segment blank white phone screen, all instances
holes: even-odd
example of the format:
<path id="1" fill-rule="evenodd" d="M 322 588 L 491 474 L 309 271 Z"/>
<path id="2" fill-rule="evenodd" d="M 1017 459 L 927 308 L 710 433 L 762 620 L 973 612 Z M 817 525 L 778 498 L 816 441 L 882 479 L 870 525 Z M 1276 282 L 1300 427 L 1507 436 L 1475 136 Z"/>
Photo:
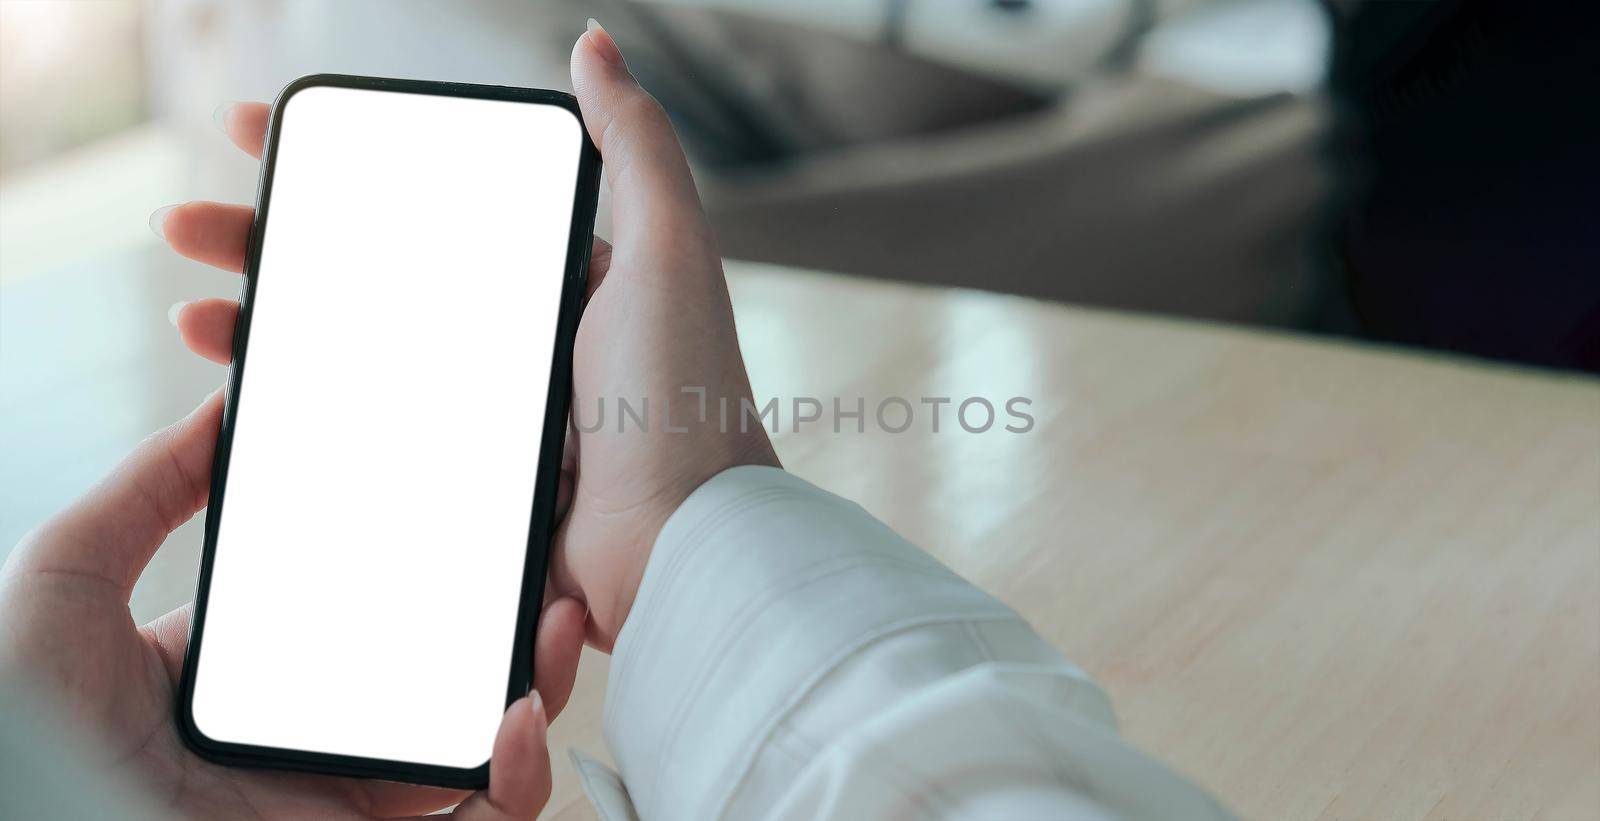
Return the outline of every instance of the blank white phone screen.
<path id="1" fill-rule="evenodd" d="M 486 763 L 505 706 L 582 141 L 581 123 L 568 110 L 552 105 L 315 86 L 292 93 L 280 114 L 281 127 L 192 699 L 194 726 L 214 741 L 465 768 Z"/>

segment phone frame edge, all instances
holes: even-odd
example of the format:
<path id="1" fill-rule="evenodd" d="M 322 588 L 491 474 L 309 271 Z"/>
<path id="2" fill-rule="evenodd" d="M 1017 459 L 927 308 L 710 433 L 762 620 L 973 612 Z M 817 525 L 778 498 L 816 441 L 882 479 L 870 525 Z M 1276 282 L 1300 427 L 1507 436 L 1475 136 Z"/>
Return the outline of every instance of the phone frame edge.
<path id="1" fill-rule="evenodd" d="M 333 74 L 304 75 L 286 85 L 274 102 L 265 140 L 240 295 L 241 306 L 232 344 L 233 358 L 225 387 L 223 412 L 214 453 L 201 561 L 189 637 L 176 697 L 175 716 L 178 734 L 186 746 L 202 758 L 220 764 L 393 781 L 461 789 L 480 789 L 488 784 L 489 762 L 470 769 L 223 742 L 204 735 L 193 718 L 192 700 L 229 459 L 241 385 L 264 229 L 269 210 L 282 113 L 294 94 L 312 87 L 333 87 L 557 105 L 569 111 L 579 123 L 582 138 L 541 445 L 507 693 L 506 707 L 528 692 L 533 678 L 533 638 L 540 612 L 554 526 L 554 512 L 570 406 L 572 351 L 585 297 L 601 166 L 600 154 L 587 133 L 575 97 L 553 90 Z"/>

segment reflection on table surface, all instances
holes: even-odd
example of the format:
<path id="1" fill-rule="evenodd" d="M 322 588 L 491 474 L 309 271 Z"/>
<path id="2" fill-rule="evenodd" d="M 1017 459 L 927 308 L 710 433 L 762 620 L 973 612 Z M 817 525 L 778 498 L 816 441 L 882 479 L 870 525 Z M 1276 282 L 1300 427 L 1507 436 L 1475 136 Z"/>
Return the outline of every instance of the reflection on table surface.
<path id="1" fill-rule="evenodd" d="M 1213 790 L 1245 817 L 1573 817 L 1600 805 L 1594 767 L 1600 756 L 1600 603 L 1600 382 L 1386 350 L 1065 307 L 968 291 L 922 288 L 730 262 L 728 267 L 744 350 L 759 401 L 779 398 L 778 451 L 791 471 L 854 500 L 1013 606 L 1111 691 L 1128 737 Z M 224 379 L 224 369 L 188 357 L 163 316 L 173 300 L 236 293 L 236 279 L 169 256 L 151 240 L 84 265 L 0 283 L 0 445 L 5 545 L 85 487 L 146 433 L 187 410 Z M 199 542 L 198 519 L 175 533 L 135 592 L 134 615 L 151 618 L 191 596 Z M 599 752 L 605 657 L 590 652 L 576 697 L 554 729 L 554 744 Z M 991 399 L 1002 418 L 984 434 L 964 431 L 953 411 L 967 397 Z M 558 755 L 555 817 L 587 817 L 571 767 Z M 908 399 L 917 417 L 903 434 L 883 430 L 873 412 L 889 396 Z M 792 428 L 792 398 L 815 397 L 825 406 L 823 421 Z M 1004 431 L 1006 400 L 1027 397 L 1032 431 Z M 868 418 L 833 428 L 833 399 L 852 411 L 860 399 Z M 933 434 L 923 398 L 950 398 Z"/>
<path id="2" fill-rule="evenodd" d="M 1600 382 L 1367 347 L 1070 308 L 969 292 L 914 288 L 735 266 L 734 297 L 757 394 L 867 395 L 1033 397 L 1033 432 L 844 434 L 821 430 L 779 436 L 778 449 L 790 470 L 853 499 L 1022 612 L 1042 633 L 1109 688 L 1128 736 L 1212 789 L 1246 818 L 1578 816 L 1600 805 L 1594 764 L 1600 760 L 1600 601 Z"/>

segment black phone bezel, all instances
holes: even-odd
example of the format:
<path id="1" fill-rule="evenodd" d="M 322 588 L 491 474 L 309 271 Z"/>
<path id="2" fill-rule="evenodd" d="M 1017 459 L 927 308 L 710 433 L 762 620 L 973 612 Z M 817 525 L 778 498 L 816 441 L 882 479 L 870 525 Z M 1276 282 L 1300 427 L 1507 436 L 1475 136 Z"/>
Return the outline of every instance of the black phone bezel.
<path id="1" fill-rule="evenodd" d="M 573 95 L 551 90 L 319 73 L 299 78 L 285 86 L 273 104 L 261 163 L 255 214 L 251 227 L 222 418 L 215 449 L 200 568 L 190 633 L 177 695 L 177 733 L 191 750 L 205 759 L 222 764 L 395 781 L 452 788 L 479 789 L 488 784 L 489 762 L 470 769 L 224 742 L 207 737 L 194 721 L 192 695 L 205 621 L 210 582 L 250 328 L 264 232 L 268 218 L 278 145 L 287 103 L 298 92 L 318 86 L 508 101 L 558 106 L 570 112 L 583 128 L 581 113 Z M 532 641 L 542 601 L 570 400 L 572 350 L 585 295 L 601 164 L 598 151 L 584 129 L 574 192 L 574 201 L 532 511 L 528 545 L 506 699 L 507 706 L 528 693 L 532 679 Z"/>

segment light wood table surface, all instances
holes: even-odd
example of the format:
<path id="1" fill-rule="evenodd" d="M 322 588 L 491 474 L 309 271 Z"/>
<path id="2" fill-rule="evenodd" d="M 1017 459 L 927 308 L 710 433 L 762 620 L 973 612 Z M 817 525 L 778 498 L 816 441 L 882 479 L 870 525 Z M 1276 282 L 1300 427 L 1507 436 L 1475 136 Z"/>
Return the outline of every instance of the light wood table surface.
<path id="1" fill-rule="evenodd" d="M 789 470 L 850 498 L 1013 607 L 1110 692 L 1127 738 L 1202 784 L 1247 818 L 1600 818 L 1600 381 L 1330 341 L 1093 311 L 972 292 L 910 287 L 731 263 L 729 272 L 745 353 L 758 397 L 866 399 L 869 415 L 884 396 L 953 398 L 1029 396 L 1037 424 L 1030 433 L 965 434 L 945 412 L 938 435 L 919 422 L 902 435 L 815 423 L 775 439 Z M 556 743 L 598 751 L 605 658 L 591 653 L 575 702 L 556 725 Z M 551 815 L 589 815 L 569 769 L 560 777 Z"/>
<path id="2" fill-rule="evenodd" d="M 1017 609 L 1111 693 L 1127 737 L 1254 819 L 1600 818 L 1600 381 L 1325 341 L 1094 311 L 971 292 L 920 288 L 729 263 L 744 350 L 758 395 L 866 401 L 930 397 L 1030 397 L 1037 426 L 1028 434 L 965 434 L 945 410 L 938 435 L 921 420 L 902 435 L 814 424 L 775 440 L 786 466 L 803 477 L 854 500 Z M 187 411 L 223 379 L 223 370 L 184 353 L 163 315 L 173 300 L 236 293 L 237 280 L 172 256 L 147 237 L 141 249 L 55 273 L 5 282 L 0 307 L 0 478 L 5 544 L 78 493 L 148 432 Z M 137 587 L 131 609 L 140 620 L 163 613 L 192 595 L 200 536 L 198 519 L 172 536 Z M 604 753 L 599 728 L 607 658 L 588 653 L 573 703 L 553 727 L 553 746 Z M 591 818 L 569 763 L 559 754 L 551 817 Z M 118 219 L 142 220 L 146 202 Z"/>

